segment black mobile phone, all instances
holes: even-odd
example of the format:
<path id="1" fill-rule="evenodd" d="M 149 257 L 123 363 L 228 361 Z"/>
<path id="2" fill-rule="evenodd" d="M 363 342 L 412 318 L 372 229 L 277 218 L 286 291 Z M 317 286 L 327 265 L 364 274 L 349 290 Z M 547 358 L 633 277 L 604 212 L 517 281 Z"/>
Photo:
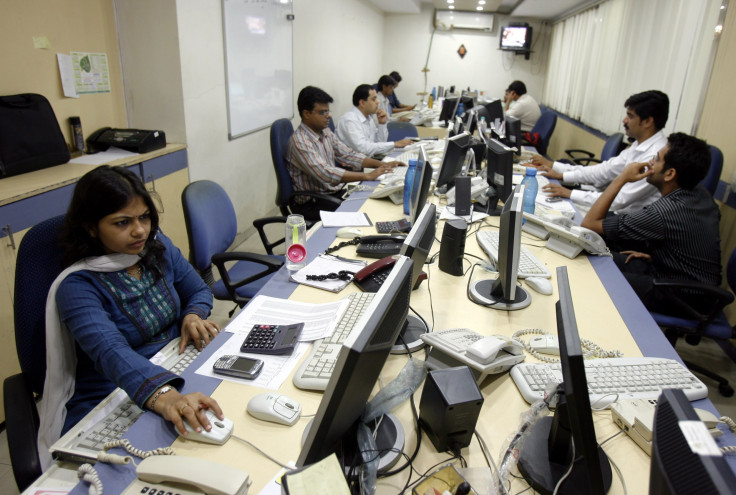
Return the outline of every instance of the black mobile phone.
<path id="1" fill-rule="evenodd" d="M 213 366 L 213 370 L 215 373 L 239 378 L 252 379 L 258 376 L 262 369 L 264 364 L 263 360 L 244 357 L 233 355 L 224 355 L 217 360 Z"/>

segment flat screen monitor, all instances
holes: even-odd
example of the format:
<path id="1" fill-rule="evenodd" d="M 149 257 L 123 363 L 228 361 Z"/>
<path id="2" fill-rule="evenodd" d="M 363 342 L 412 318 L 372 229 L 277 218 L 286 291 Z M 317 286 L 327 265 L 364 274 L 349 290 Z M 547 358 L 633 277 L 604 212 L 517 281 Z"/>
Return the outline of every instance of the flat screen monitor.
<path id="1" fill-rule="evenodd" d="M 499 274 L 495 280 L 489 279 L 480 280 L 471 285 L 470 290 L 471 299 L 476 303 L 500 310 L 516 310 L 526 308 L 531 302 L 531 295 L 524 289 L 517 286 L 517 278 L 521 238 L 521 229 L 523 214 L 523 198 L 524 186 L 519 184 L 504 204 L 500 217 L 497 269 Z"/>
<path id="2" fill-rule="evenodd" d="M 417 216 L 421 211 L 428 198 L 432 175 L 432 168 L 427 155 L 424 145 L 420 145 L 416 169 L 412 185 L 412 189 L 410 193 L 410 216 L 409 220 L 411 225 L 414 225 Z"/>
<path id="3" fill-rule="evenodd" d="M 461 172 L 467 150 L 467 145 L 464 146 L 460 143 L 467 143 L 469 140 L 469 134 L 465 133 L 461 133 L 448 139 L 447 145 L 444 154 L 437 180 L 436 187 L 440 188 L 446 185 L 448 189 L 454 185 L 454 178 Z"/>
<path id="4" fill-rule="evenodd" d="M 400 250 L 400 254 L 411 258 L 414 262 L 412 279 L 412 286 L 415 288 L 422 272 L 422 270 L 435 239 L 436 229 L 436 206 L 430 203 L 426 203 L 419 214 L 404 242 Z"/>
<path id="5" fill-rule="evenodd" d="M 356 432 L 359 421 L 387 358 L 408 314 L 413 266 L 412 260 L 400 255 L 392 270 L 363 315 L 356 324 L 340 350 L 335 367 L 313 421 L 308 427 L 297 463 L 299 467 L 314 463 L 333 453 L 337 454 L 338 458 L 344 466 L 362 463 L 356 444 Z"/>
<path id="6" fill-rule="evenodd" d="M 502 27 L 500 37 L 499 48 L 502 50 L 522 52 L 528 52 L 531 50 L 532 32 L 532 27 L 527 24 L 521 25 L 511 25 Z"/>
<path id="7" fill-rule="evenodd" d="M 500 99 L 496 99 L 485 103 L 484 105 L 489 114 L 489 120 L 488 124 L 490 127 L 492 123 L 494 126 L 497 120 L 499 124 L 504 120 L 503 103 Z"/>
<path id="8" fill-rule="evenodd" d="M 653 426 L 653 438 L 649 490 L 649 495 L 671 495 L 687 493 L 731 494 L 736 486 L 736 477 L 707 431 L 702 427 L 701 447 L 709 443 L 710 455 L 701 450 L 694 452 L 689 440 L 698 436 L 687 438 L 685 433 L 692 435 L 692 428 L 698 428 L 702 425 L 687 422 L 701 422 L 683 391 L 677 389 L 665 389 L 657 400 Z"/>
<path id="9" fill-rule="evenodd" d="M 460 97 L 453 97 L 449 98 L 445 98 L 443 101 L 442 106 L 440 113 L 439 120 L 444 122 L 446 126 L 447 123 L 454 119 L 460 101 Z"/>
<path id="10" fill-rule="evenodd" d="M 504 116 L 505 124 L 505 142 L 509 147 L 516 148 L 516 154 L 520 156 L 522 148 L 522 139 L 521 122 L 518 118 L 508 115 Z"/>
<path id="11" fill-rule="evenodd" d="M 496 192 L 496 199 L 504 199 L 509 197 L 513 189 L 513 151 L 498 140 L 489 139 L 486 152 L 486 179 L 489 186 L 494 188 Z"/>
<path id="12" fill-rule="evenodd" d="M 556 268 L 559 300 L 556 304 L 557 328 L 563 381 L 558 388 L 558 401 L 553 417 L 542 418 L 533 425 L 521 449 L 518 466 L 520 471 L 532 488 L 543 494 L 552 494 L 559 480 L 570 469 L 569 474 L 559 486 L 557 494 L 584 494 L 603 495 L 610 489 L 612 478 L 611 466 L 606 455 L 597 443 L 591 410 L 582 351 L 574 311 L 566 266 Z"/>

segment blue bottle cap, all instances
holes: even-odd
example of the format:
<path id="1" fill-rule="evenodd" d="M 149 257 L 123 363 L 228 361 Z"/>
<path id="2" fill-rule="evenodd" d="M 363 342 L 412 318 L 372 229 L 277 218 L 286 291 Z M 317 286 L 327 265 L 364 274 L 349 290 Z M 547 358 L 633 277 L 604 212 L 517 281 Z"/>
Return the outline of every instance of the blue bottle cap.
<path id="1" fill-rule="evenodd" d="M 537 169 L 533 167 L 526 167 L 526 171 L 525 175 L 528 176 L 536 176 L 537 172 Z"/>
<path id="2" fill-rule="evenodd" d="M 408 165 L 411 167 L 416 167 L 417 163 L 417 159 L 411 159 L 408 161 Z"/>

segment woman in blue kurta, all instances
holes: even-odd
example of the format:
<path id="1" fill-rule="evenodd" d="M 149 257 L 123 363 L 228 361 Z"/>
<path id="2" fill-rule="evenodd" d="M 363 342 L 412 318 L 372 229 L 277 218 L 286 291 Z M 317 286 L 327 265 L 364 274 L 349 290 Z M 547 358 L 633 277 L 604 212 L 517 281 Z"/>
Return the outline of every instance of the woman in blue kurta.
<path id="1" fill-rule="evenodd" d="M 81 268 L 66 275 L 58 286 L 55 297 L 63 332 L 68 331 L 74 338 L 76 361 L 73 395 L 66 403 L 66 414 L 62 433 L 70 428 L 116 387 L 121 387 L 139 407 L 151 409 L 173 423 L 181 434 L 185 434 L 184 419 L 198 431 L 211 428 L 203 410 L 210 408 L 222 419 L 223 413 L 215 400 L 201 393 L 181 395 L 178 391 L 184 383 L 181 378 L 148 360 L 163 346 L 176 337 L 182 336 L 180 351 L 190 342 L 201 348 L 219 333 L 219 325 L 206 319 L 212 307 L 212 292 L 176 247 L 158 229 L 158 216 L 155 205 L 141 180 L 132 172 L 122 167 L 102 166 L 86 174 L 77 184 L 61 236 L 66 267 L 78 264 L 80 260 L 114 259 L 123 261 L 119 270 L 98 271 Z"/>

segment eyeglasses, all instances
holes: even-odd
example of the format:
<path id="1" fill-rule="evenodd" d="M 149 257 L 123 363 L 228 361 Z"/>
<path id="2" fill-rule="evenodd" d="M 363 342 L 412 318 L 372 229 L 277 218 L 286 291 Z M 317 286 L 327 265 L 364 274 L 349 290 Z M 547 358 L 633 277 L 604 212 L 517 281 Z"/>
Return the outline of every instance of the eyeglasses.
<path id="1" fill-rule="evenodd" d="M 324 110 L 314 111 L 314 110 L 311 112 L 319 114 L 321 116 L 325 116 L 330 114 L 330 110 L 328 109 L 329 110 Z"/>

